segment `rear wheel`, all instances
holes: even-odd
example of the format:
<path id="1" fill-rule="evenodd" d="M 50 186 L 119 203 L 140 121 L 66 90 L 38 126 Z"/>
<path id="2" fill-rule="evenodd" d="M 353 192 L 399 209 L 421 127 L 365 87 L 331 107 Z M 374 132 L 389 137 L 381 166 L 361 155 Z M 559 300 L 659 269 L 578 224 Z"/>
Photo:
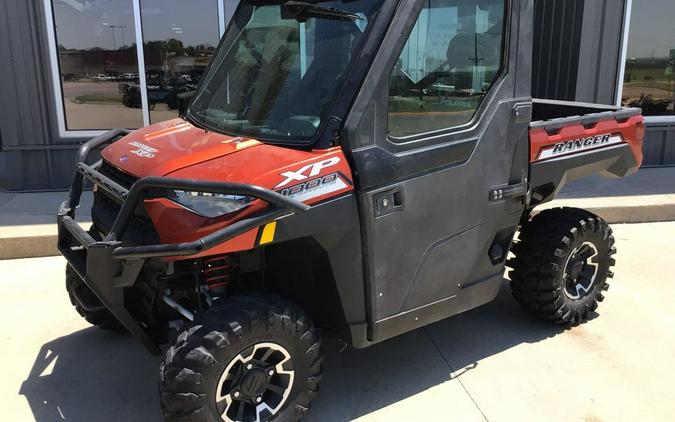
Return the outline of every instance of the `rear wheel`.
<path id="1" fill-rule="evenodd" d="M 559 208 L 542 211 L 523 225 L 518 239 L 512 250 L 516 257 L 509 261 L 512 292 L 517 301 L 529 312 L 536 316 L 562 324 L 574 324 L 587 320 L 590 313 L 596 310 L 599 302 L 604 299 L 603 292 L 608 289 L 607 279 L 614 276 L 610 269 L 616 262 L 612 256 L 616 253 L 615 242 L 611 229 L 603 219 L 587 211 L 573 208 Z"/>
<path id="2" fill-rule="evenodd" d="M 293 304 L 277 296 L 265 295 L 239 295 L 213 306 L 182 332 L 167 351 L 160 372 L 160 390 L 164 417 L 168 422 L 189 421 L 297 421 L 308 411 L 311 402 L 318 390 L 322 366 L 321 340 L 308 316 Z"/>
<path id="3" fill-rule="evenodd" d="M 108 310 L 107 310 L 93 292 L 78 275 L 70 265 L 67 265 L 65 270 L 66 280 L 66 288 L 71 303 L 80 315 L 91 324 L 105 330 L 110 330 L 118 332 L 125 332 L 126 330 L 116 317 Z M 86 309 L 83 303 L 87 304 Z"/>

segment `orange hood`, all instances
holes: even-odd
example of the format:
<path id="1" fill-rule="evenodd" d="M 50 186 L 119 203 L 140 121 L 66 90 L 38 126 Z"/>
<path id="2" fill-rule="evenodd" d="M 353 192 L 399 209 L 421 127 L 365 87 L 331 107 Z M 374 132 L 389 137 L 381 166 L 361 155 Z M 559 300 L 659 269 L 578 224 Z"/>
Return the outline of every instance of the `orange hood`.
<path id="1" fill-rule="evenodd" d="M 230 154 L 240 150 L 257 146 L 262 144 L 255 140 L 229 136 L 200 129 L 181 119 L 174 119 L 137 130 L 109 146 L 102 151 L 102 155 L 105 160 L 117 167 L 137 177 L 154 176 L 165 176 L 171 172 L 203 162 Z"/>
<path id="2" fill-rule="evenodd" d="M 181 119 L 175 119 L 137 130 L 105 148 L 101 154 L 106 161 L 125 172 L 137 177 L 156 176 L 168 176 L 178 178 L 252 184 L 296 196 L 304 190 L 303 184 L 320 179 L 328 174 L 339 174 L 339 178 L 344 180 L 339 185 L 345 187 L 326 195 L 311 195 L 309 202 L 315 202 L 345 191 L 351 190 L 352 178 L 347 160 L 339 147 L 308 151 L 266 144 L 254 139 L 229 136 L 201 129 Z M 299 195 L 304 199 L 309 195 Z"/>

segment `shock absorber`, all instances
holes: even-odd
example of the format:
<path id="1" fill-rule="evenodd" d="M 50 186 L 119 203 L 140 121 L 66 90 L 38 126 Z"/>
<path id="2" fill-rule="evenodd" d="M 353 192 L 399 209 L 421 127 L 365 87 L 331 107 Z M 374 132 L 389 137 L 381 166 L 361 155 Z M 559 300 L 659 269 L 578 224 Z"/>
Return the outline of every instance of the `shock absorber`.
<path id="1" fill-rule="evenodd" d="M 221 296 L 225 294 L 229 285 L 236 280 L 238 273 L 239 266 L 235 257 L 231 255 L 218 255 L 220 256 L 209 257 L 204 259 L 202 269 L 203 280 L 205 285 L 212 296 L 217 297 Z"/>

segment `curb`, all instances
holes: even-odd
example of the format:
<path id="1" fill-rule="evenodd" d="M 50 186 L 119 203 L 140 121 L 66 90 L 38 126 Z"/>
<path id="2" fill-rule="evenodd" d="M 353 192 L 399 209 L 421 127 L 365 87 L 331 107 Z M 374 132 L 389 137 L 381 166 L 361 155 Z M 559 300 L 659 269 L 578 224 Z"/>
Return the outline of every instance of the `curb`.
<path id="1" fill-rule="evenodd" d="M 60 254 L 57 248 L 57 243 L 58 237 L 56 224 L 35 224 L 33 225 L 8 226 L 0 227 L 0 260 L 43 257 L 56 256 Z M 91 222 L 83 222 L 79 225 L 87 229 L 91 226 Z"/>
<path id="2" fill-rule="evenodd" d="M 611 224 L 628 224 L 643 223 L 662 222 L 675 221 L 675 204 L 666 204 L 662 205 L 642 206 L 612 207 L 588 208 L 588 210 L 598 215 Z"/>
<path id="3" fill-rule="evenodd" d="M 675 202 L 671 203 L 640 205 L 612 206 L 602 206 L 588 203 L 583 200 L 555 200 L 535 210 L 540 211 L 544 209 L 568 206 L 582 208 L 594 213 L 605 219 L 608 223 L 613 224 L 642 223 L 675 221 Z M 0 260 L 58 256 L 56 226 L 52 225 L 44 225 L 38 230 L 25 229 L 25 232 L 40 232 L 30 235 L 4 234 L 0 233 Z M 83 226 L 88 226 L 92 223 L 82 223 Z"/>
<path id="4" fill-rule="evenodd" d="M 581 208 L 591 212 L 601 217 L 611 224 L 625 224 L 646 223 L 675 221 L 675 201 L 656 203 L 648 203 L 651 201 L 647 201 L 641 205 L 639 200 L 628 200 L 624 201 L 624 197 L 620 197 L 611 201 L 585 200 L 555 200 L 540 207 L 534 211 L 537 212 L 546 209 L 560 207 L 572 207 Z M 612 205 L 611 202 L 617 203 L 624 203 L 624 205 Z M 602 204 L 598 202 L 610 202 L 609 204 Z"/>
<path id="5" fill-rule="evenodd" d="M 47 257 L 59 255 L 57 247 L 57 235 L 36 235 L 34 236 L 8 237 L 0 238 L 0 260 L 27 258 Z"/>

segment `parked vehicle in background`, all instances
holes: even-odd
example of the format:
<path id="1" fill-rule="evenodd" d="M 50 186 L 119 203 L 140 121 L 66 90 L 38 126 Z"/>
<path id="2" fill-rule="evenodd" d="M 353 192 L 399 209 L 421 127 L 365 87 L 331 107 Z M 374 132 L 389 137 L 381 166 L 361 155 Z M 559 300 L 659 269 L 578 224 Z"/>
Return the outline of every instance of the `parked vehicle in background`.
<path id="1" fill-rule="evenodd" d="M 108 75 L 104 74 L 99 74 L 91 78 L 92 80 L 99 81 L 110 81 L 115 79 L 115 77 L 113 76 Z"/>

